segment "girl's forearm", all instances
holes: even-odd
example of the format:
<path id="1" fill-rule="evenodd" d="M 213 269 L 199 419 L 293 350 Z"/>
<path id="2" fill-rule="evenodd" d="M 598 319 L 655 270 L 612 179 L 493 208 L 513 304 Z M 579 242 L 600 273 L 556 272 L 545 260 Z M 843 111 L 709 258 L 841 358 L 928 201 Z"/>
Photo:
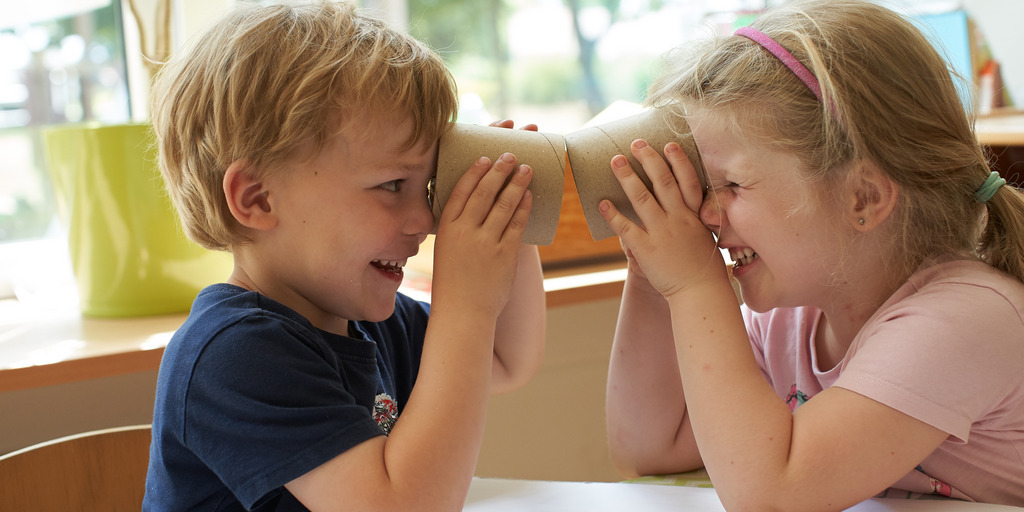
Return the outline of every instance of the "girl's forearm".
<path id="1" fill-rule="evenodd" d="M 726 490 L 743 486 L 744 492 L 755 493 L 760 491 L 751 487 L 763 485 L 784 469 L 792 434 L 792 414 L 763 378 L 753 354 L 735 293 L 728 281 L 722 280 L 669 298 L 675 341 L 677 362 L 695 435 L 706 467 L 717 485 Z M 778 490 L 767 484 L 766 495 Z"/>
<path id="2" fill-rule="evenodd" d="M 644 474 L 676 472 L 698 468 L 700 464 L 686 417 L 686 405 L 676 361 L 668 304 L 644 279 L 631 272 L 627 277 L 611 355 L 607 388 L 607 432 L 613 462 L 624 475 L 633 476 Z"/>

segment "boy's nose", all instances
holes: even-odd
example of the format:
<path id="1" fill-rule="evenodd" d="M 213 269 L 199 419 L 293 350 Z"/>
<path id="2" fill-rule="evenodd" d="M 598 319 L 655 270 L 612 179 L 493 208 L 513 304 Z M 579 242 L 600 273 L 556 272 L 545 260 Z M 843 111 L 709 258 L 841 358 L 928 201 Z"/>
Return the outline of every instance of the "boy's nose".
<path id="1" fill-rule="evenodd" d="M 414 205 L 410 207 L 406 224 L 406 230 L 412 234 L 429 234 L 434 231 L 435 221 L 430 203 L 425 196 L 422 200 L 416 201 Z"/>
<path id="2" fill-rule="evenodd" d="M 720 204 L 717 195 L 713 190 L 709 190 L 705 196 L 699 211 L 699 217 L 703 224 L 710 230 L 714 232 L 719 232 L 723 222 L 723 218 Z"/>

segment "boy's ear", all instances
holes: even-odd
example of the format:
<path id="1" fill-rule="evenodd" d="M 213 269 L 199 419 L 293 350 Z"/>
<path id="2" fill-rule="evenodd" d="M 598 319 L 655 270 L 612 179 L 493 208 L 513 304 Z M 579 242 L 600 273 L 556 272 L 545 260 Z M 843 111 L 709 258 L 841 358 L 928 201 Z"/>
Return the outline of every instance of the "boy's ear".
<path id="1" fill-rule="evenodd" d="M 899 194 L 899 189 L 896 183 L 877 167 L 874 163 L 867 160 L 862 160 L 855 171 L 855 175 L 852 180 L 852 206 L 850 214 L 850 220 L 854 228 L 859 231 L 866 232 L 872 230 L 888 218 L 895 208 Z"/>
<path id="2" fill-rule="evenodd" d="M 269 200 L 270 189 L 265 181 L 254 178 L 249 163 L 243 159 L 231 163 L 225 172 L 223 180 L 223 189 L 228 207 L 234 218 L 244 227 L 256 230 L 267 230 L 273 228 L 277 221 Z"/>

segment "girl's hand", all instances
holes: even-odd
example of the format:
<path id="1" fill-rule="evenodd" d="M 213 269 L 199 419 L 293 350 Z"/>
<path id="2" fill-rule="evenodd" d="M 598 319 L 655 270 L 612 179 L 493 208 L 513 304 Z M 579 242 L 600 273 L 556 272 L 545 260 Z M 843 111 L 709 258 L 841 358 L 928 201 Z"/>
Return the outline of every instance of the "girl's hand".
<path id="1" fill-rule="evenodd" d="M 667 298 L 709 279 L 727 279 L 726 269 L 711 232 L 699 220 L 699 211 L 703 198 L 703 190 L 695 170 L 679 145 L 673 142 L 665 146 L 666 160 L 644 141 L 637 139 L 631 146 L 631 152 L 641 164 L 653 185 L 653 192 L 647 189 L 624 156 L 618 155 L 611 160 L 612 170 L 644 225 L 637 225 L 619 212 L 609 200 L 602 200 L 598 207 L 604 219 L 619 237 L 630 263 L 630 270 L 639 276 L 646 277 L 657 291 Z"/>
<path id="2" fill-rule="evenodd" d="M 460 308 L 475 309 L 484 308 L 484 313 L 495 317 L 505 305 L 516 273 L 518 253 L 532 204 L 532 196 L 527 188 L 533 176 L 532 168 L 525 165 L 518 166 L 513 154 L 505 153 L 492 165 L 488 158 L 482 157 L 461 177 L 452 192 L 440 219 L 435 243 L 433 291 L 434 301 L 444 300 L 454 292 L 462 292 Z"/>

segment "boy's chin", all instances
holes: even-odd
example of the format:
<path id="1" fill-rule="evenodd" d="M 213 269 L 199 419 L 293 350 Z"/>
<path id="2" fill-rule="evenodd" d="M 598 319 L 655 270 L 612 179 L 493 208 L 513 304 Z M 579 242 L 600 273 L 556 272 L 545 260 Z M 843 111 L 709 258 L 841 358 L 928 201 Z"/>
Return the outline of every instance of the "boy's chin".
<path id="1" fill-rule="evenodd" d="M 386 309 L 387 310 L 380 309 L 372 311 L 367 311 L 365 315 L 367 317 L 360 320 L 370 322 L 381 322 L 386 320 L 391 317 L 394 313 L 394 306 L 392 301 L 391 307 Z"/>

